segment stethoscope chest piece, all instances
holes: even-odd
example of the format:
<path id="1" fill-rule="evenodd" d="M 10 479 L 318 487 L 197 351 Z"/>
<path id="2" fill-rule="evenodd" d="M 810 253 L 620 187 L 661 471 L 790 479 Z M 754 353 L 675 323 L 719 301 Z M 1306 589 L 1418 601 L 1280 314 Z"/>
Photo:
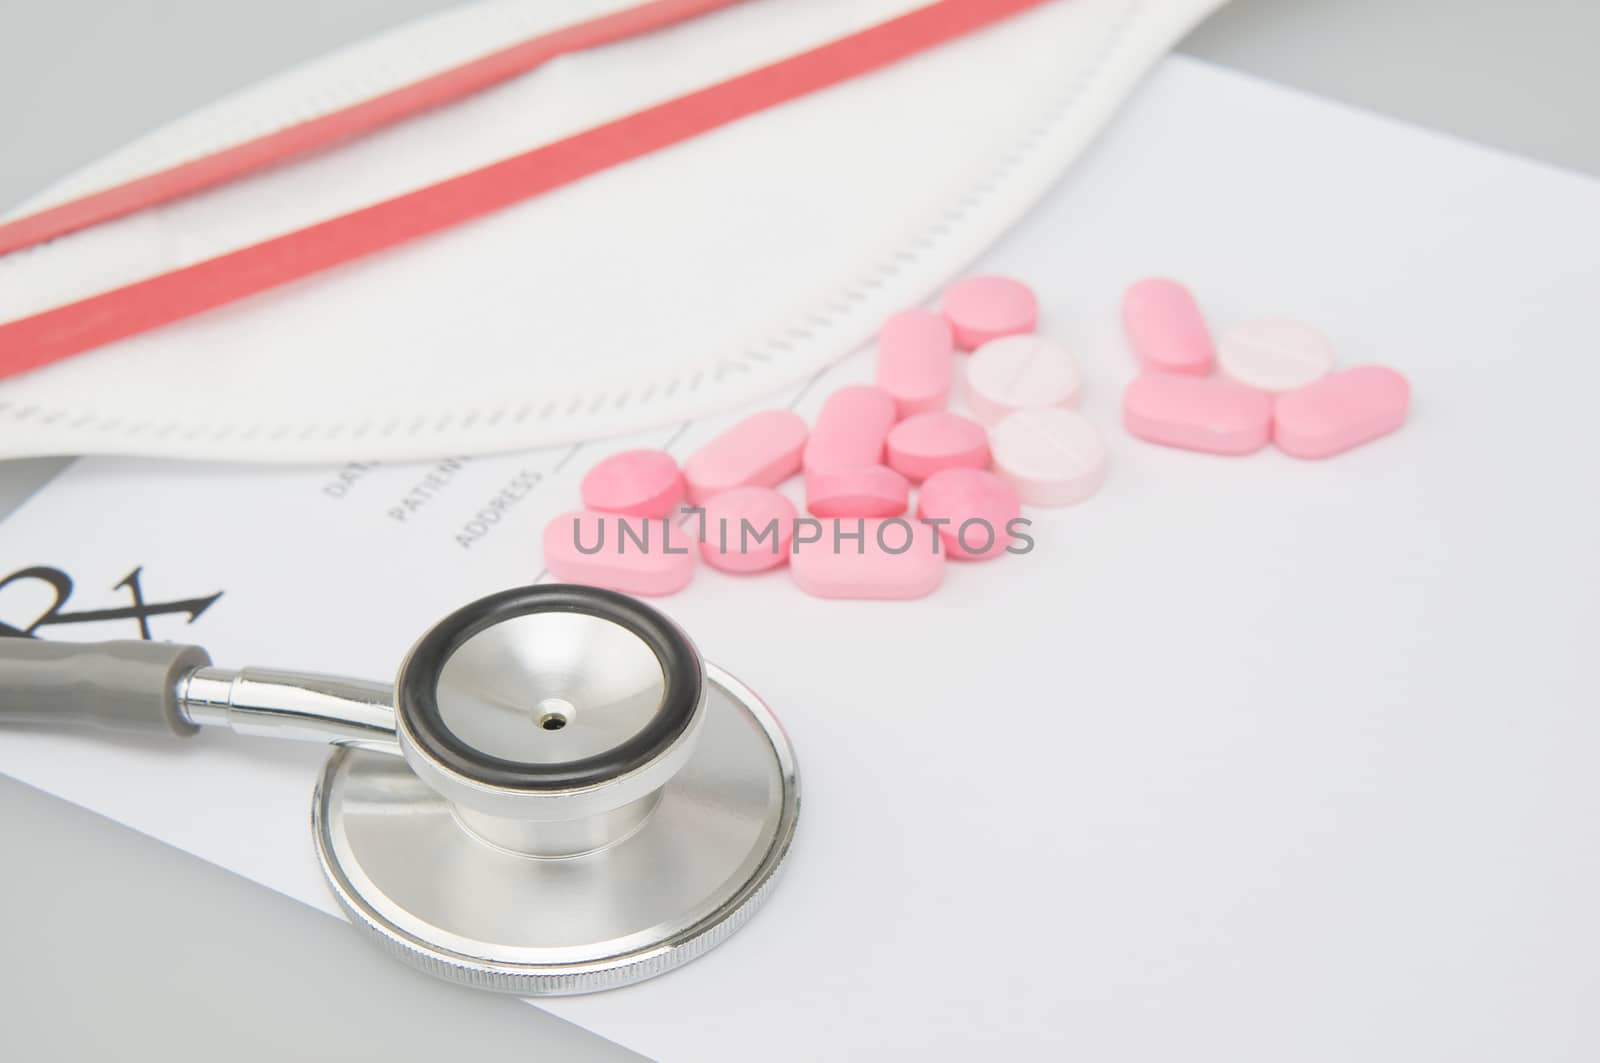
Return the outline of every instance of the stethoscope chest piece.
<path id="1" fill-rule="evenodd" d="M 764 704 L 736 680 L 704 662 L 672 623 L 631 599 L 583 588 L 522 588 L 473 603 L 437 625 L 411 650 L 395 686 L 396 729 L 401 755 L 345 746 L 330 756 L 313 800 L 313 830 L 318 857 L 334 893 L 351 918 L 397 957 L 436 976 L 472 986 L 529 995 L 580 993 L 619 986 L 661 974 L 712 948 L 754 914 L 787 851 L 800 807 L 795 764 L 787 738 Z"/>
<path id="2" fill-rule="evenodd" d="M 515 589 L 474 602 L 440 621 L 413 646 L 393 684 L 263 668 L 219 669 L 201 647 L 145 641 L 56 643 L 28 638 L 0 639 L 0 724 L 80 724 L 188 739 L 209 730 L 335 745 L 313 796 L 315 850 L 333 893 L 355 923 L 393 955 L 435 976 L 466 985 L 527 995 L 580 993 L 620 986 L 661 974 L 709 950 L 741 926 L 764 900 L 791 844 L 800 806 L 794 754 L 777 720 L 747 688 L 703 659 L 673 622 L 633 598 L 590 587 L 547 585 Z"/>

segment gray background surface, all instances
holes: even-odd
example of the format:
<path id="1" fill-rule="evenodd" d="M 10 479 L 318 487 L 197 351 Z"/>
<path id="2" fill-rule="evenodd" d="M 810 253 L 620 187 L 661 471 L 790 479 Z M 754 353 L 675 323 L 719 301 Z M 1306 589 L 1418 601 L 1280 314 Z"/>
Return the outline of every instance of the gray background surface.
<path id="1" fill-rule="evenodd" d="M 596 1063 L 640 1057 L 519 1002 L 444 986 L 401 967 L 322 914 L 168 846 L 0 776 L 0 941 L 0 1059 L 375 1059 L 450 1058 L 508 1049 L 530 1058 Z M 1555 164 L 1600 175 L 1600 4 L 1579 0 L 1236 0 L 1183 45 L 1188 54 Z M 292 64 L 449 4 L 441 0 L 279 0 L 271 4 L 182 0 L 0 0 L 0 209 L 158 124 Z M 56 461 L 0 464 L 0 514 L 7 513 L 60 466 Z"/>

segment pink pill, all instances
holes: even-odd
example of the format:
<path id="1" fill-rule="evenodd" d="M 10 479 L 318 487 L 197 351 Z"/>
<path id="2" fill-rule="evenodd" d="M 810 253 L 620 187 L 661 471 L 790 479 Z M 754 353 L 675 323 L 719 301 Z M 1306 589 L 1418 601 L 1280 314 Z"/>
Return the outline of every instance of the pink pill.
<path id="1" fill-rule="evenodd" d="M 789 568 L 795 583 L 805 592 L 816 597 L 854 599 L 908 599 L 922 597 L 934 591 L 942 580 L 945 558 L 931 526 L 898 518 L 882 519 L 823 521 L 819 538 L 797 537 Z"/>
<path id="2" fill-rule="evenodd" d="M 966 394 L 978 419 L 986 424 L 993 424 L 1009 413 L 1022 409 L 1075 405 L 1079 399 L 1082 383 L 1076 360 L 1065 348 L 1048 339 L 1033 335 L 1002 337 L 985 344 L 973 353 L 966 366 Z"/>
<path id="3" fill-rule="evenodd" d="M 892 517 L 904 514 L 908 506 L 910 485 L 904 476 L 883 465 L 849 467 L 806 474 L 807 510 L 814 515 L 821 517 Z"/>
<path id="4" fill-rule="evenodd" d="M 788 560 L 796 515 L 793 503 L 771 487 L 742 487 L 719 494 L 705 502 L 700 547 L 705 562 L 723 571 L 741 574 L 759 572 L 782 565 Z"/>
<path id="5" fill-rule="evenodd" d="M 604 588 L 642 596 L 670 595 L 690 583 L 694 569 L 693 535 L 665 520 L 588 511 L 567 512 L 553 519 L 543 531 L 544 566 L 559 580 Z"/>
<path id="6" fill-rule="evenodd" d="M 936 411 L 913 416 L 897 424 L 889 434 L 886 447 L 889 466 L 913 482 L 919 483 L 936 472 L 949 468 L 986 468 L 991 460 L 987 436 L 982 426 L 964 417 L 945 411 Z"/>
<path id="7" fill-rule="evenodd" d="M 724 431 L 693 454 L 686 462 L 683 470 L 691 500 L 698 504 L 720 492 L 743 486 L 774 486 L 798 471 L 807 439 L 807 428 L 802 418 L 790 411 L 772 410 L 753 414 Z"/>
<path id="8" fill-rule="evenodd" d="M 992 558 L 1004 553 L 1013 540 L 1012 522 L 1021 516 L 1021 501 L 1015 489 L 1003 478 L 984 469 L 945 469 L 929 477 L 922 486 L 919 495 L 918 515 L 922 520 L 940 522 L 937 527 L 945 548 L 953 560 L 980 560 Z"/>
<path id="9" fill-rule="evenodd" d="M 1011 278 L 999 276 L 973 276 L 956 281 L 943 293 L 942 312 L 953 328 L 956 344 L 965 350 L 973 350 L 985 343 L 1003 336 L 1033 332 L 1037 322 L 1038 308 L 1036 296 L 1027 286 Z"/>
<path id="10" fill-rule="evenodd" d="M 1251 454 L 1265 445 L 1271 434 L 1273 403 L 1272 396 L 1222 378 L 1203 378 L 1151 372 L 1134 380 L 1125 391 L 1123 409 L 1125 426 L 1130 433 L 1147 441 L 1174 447 L 1227 455 Z"/>
<path id="11" fill-rule="evenodd" d="M 884 442 L 897 417 L 895 402 L 888 394 L 874 387 L 852 386 L 834 391 L 825 401 L 804 450 L 803 467 L 807 473 L 857 466 L 880 464 L 883 458 Z"/>
<path id="12" fill-rule="evenodd" d="M 1106 447 L 1097 429 L 1077 411 L 1058 408 L 1019 411 L 1006 417 L 990 430 L 990 443 L 995 470 L 1011 483 L 1025 504 L 1049 506 L 1076 505 L 1096 492 L 1103 483 L 1107 461 Z"/>
<path id="13" fill-rule="evenodd" d="M 1411 387 L 1405 377 L 1392 369 L 1376 366 L 1364 366 L 1333 373 L 1299 390 L 1282 394 L 1277 399 L 1274 420 L 1274 442 L 1285 452 L 1298 458 L 1316 459 L 1332 456 L 1397 430 L 1407 420 Z"/>
<path id="14" fill-rule="evenodd" d="M 676 461 L 668 454 L 661 450 L 637 449 L 614 454 L 597 463 L 583 478 L 580 490 L 584 505 L 590 509 L 635 516 L 664 517 L 679 503 L 685 491 L 684 479 Z"/>
<path id="15" fill-rule="evenodd" d="M 911 309 L 895 314 L 886 320 L 880 331 L 877 350 L 876 384 L 893 399 L 900 418 L 945 407 L 950 391 L 954 360 L 954 339 L 950 324 L 940 315 L 925 309 Z"/>
<path id="16" fill-rule="evenodd" d="M 1179 282 L 1163 278 L 1151 278 L 1135 283 L 1125 294 L 1123 305 L 1123 324 L 1131 347 L 1146 369 L 1201 376 L 1209 372 L 1215 356 L 1213 340 L 1201 311 L 1191 292 Z"/>

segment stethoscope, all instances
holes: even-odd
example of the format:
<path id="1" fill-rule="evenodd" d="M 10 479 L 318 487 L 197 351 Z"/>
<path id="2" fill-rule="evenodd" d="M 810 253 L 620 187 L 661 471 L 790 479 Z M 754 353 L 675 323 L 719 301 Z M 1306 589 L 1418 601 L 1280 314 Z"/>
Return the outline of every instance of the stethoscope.
<path id="1" fill-rule="evenodd" d="M 198 647 L 151 642 L 65 643 L 0 638 L 0 722 L 76 722 L 189 736 L 206 726 L 334 744 L 313 797 L 312 826 L 317 857 L 333 893 L 352 921 L 391 954 L 428 973 L 456 983 L 525 995 L 570 994 L 622 986 L 661 974 L 708 951 L 745 923 L 764 899 L 791 843 L 799 810 L 798 778 L 791 745 L 771 712 L 742 684 L 702 659 L 684 632 L 657 611 L 621 594 L 581 586 L 545 585 L 511 590 L 475 601 L 441 620 L 412 647 L 391 686 L 357 680 L 260 669 L 219 670 Z"/>

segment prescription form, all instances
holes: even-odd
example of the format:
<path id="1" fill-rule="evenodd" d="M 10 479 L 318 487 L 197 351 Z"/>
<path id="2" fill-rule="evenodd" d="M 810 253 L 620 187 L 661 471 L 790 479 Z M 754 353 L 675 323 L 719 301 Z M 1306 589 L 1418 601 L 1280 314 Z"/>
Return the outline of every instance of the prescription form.
<path id="1" fill-rule="evenodd" d="M 660 1060 L 832 1058 L 841 1044 L 895 1058 L 1170 1058 L 1174 1047 L 1212 1059 L 1356 1058 L 1377 1042 L 1451 1059 L 1580 1059 L 1600 1053 L 1592 1007 L 1600 925 L 1592 649 L 1600 629 L 1600 417 L 1594 294 L 1600 286 L 1600 184 L 1176 58 L 1166 62 L 1107 138 L 980 267 L 1023 277 L 1041 294 L 1041 330 L 1073 348 L 1085 367 L 1085 413 L 1106 432 L 1112 460 L 1104 491 L 1078 508 L 1029 510 L 1036 547 L 1029 555 L 948 568 L 944 587 L 924 601 L 852 603 L 806 598 L 781 571 L 740 579 L 702 567 L 687 591 L 659 602 L 720 663 L 769 701 L 795 739 L 807 796 L 797 841 L 781 884 L 750 926 L 695 964 L 633 988 L 538 1005 Z M 419 632 L 466 600 L 541 576 L 540 530 L 577 501 L 582 472 L 614 449 L 662 445 L 681 459 L 744 412 L 599 444 L 411 465 L 252 468 L 115 459 L 81 460 L 0 526 L 0 622 L 23 629 L 45 614 L 109 610 L 107 619 L 41 626 L 56 639 L 148 637 L 202 643 L 222 666 L 265 665 L 386 678 Z M 1235 460 L 1148 447 L 1117 427 L 1119 394 L 1134 372 L 1115 313 L 1123 286 L 1153 272 L 1184 278 L 1218 327 L 1282 314 L 1329 332 L 1345 366 L 1379 361 L 1405 371 L 1415 388 L 1412 421 L 1400 434 L 1325 463 L 1301 463 L 1273 451 Z M 183 744 L 10 730 L 0 736 L 0 769 L 333 913 L 304 828 L 322 750 L 207 733 Z M 872 377 L 868 351 L 769 401 L 812 418 L 829 390 Z"/>

